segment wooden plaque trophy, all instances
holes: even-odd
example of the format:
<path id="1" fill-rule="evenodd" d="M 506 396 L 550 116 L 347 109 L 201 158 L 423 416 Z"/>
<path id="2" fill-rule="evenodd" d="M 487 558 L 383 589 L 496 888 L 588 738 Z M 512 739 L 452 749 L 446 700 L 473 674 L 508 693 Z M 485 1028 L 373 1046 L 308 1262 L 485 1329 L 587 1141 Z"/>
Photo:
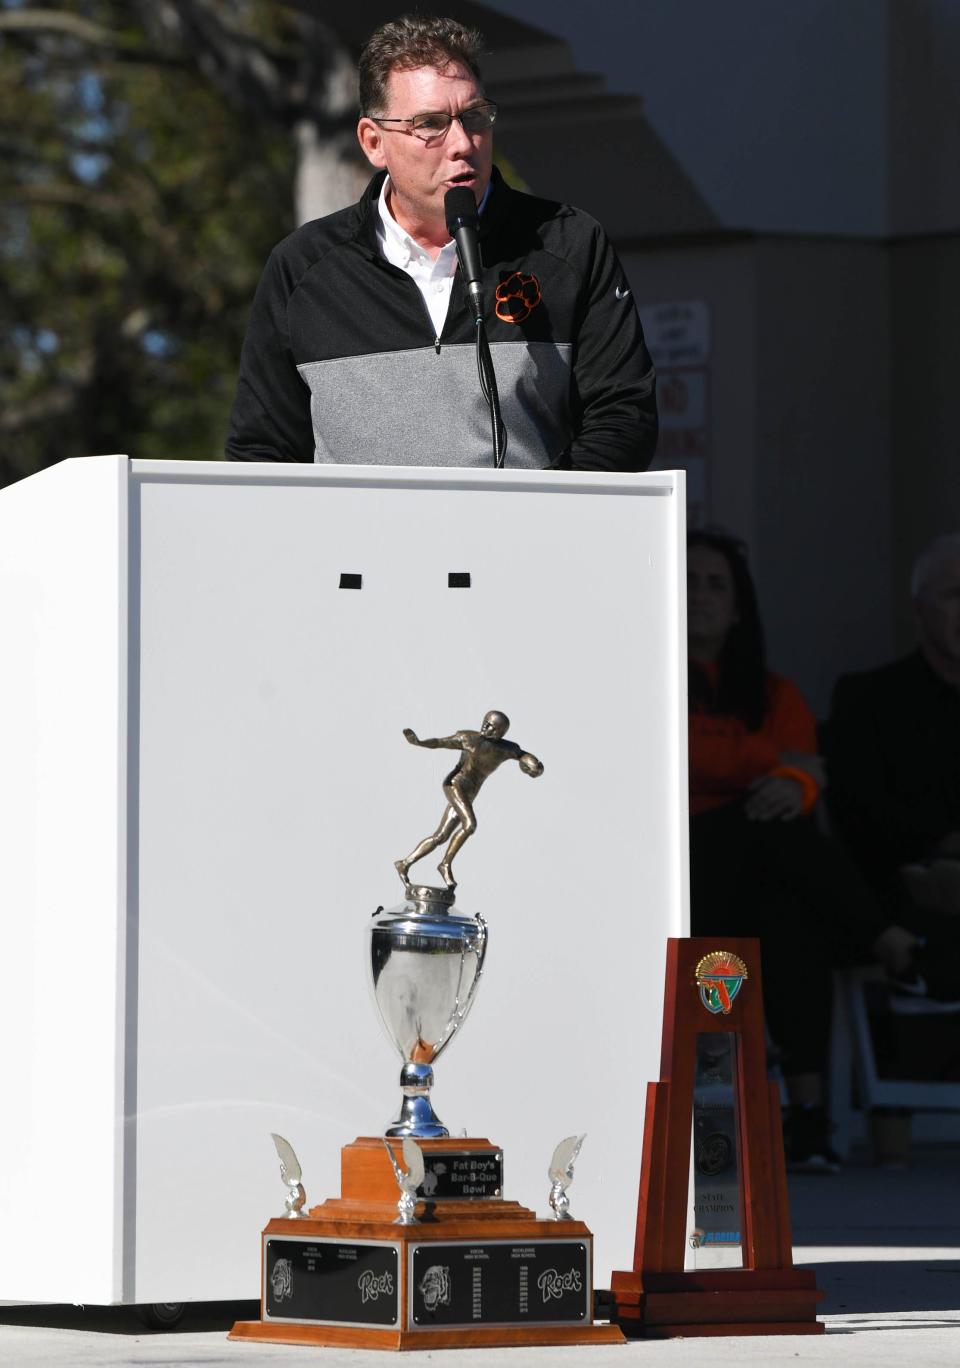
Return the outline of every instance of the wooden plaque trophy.
<path id="1" fill-rule="evenodd" d="M 287 1215 L 270 1221 L 262 1234 L 261 1320 L 235 1324 L 231 1339 L 395 1349 L 425 1349 L 468 1346 L 622 1343 L 625 1336 L 615 1324 L 593 1324 L 592 1234 L 585 1224 L 570 1218 L 567 1190 L 582 1137 L 572 1137 L 558 1145 L 549 1169 L 551 1220 L 503 1197 L 503 1155 L 484 1139 L 451 1139 L 431 1107 L 432 1064 L 466 1018 L 479 982 L 487 945 L 486 923 L 455 908 L 451 860 L 475 827 L 472 802 L 485 779 L 504 761 L 513 760 L 533 779 L 544 771 L 540 760 L 503 738 L 509 724 L 503 713 L 490 712 L 479 729 L 424 741 L 405 731 L 411 745 L 460 750 L 460 761 L 443 784 L 447 804 L 437 830 L 396 866 L 404 885 L 405 902 L 387 911 L 378 908 L 369 926 L 368 962 L 381 1021 L 402 1056 L 400 1114 L 383 1137 L 360 1138 L 342 1149 L 341 1195 L 306 1211 L 297 1158 L 283 1138 L 274 1136 L 288 1188 Z M 440 870 L 445 887 L 412 886 L 407 878 L 409 866 L 448 840 Z"/>
<path id="2" fill-rule="evenodd" d="M 817 1290 L 814 1271 L 793 1268 L 778 1085 L 767 1080 L 759 940 L 733 937 L 719 945 L 702 937 L 668 940 L 660 1082 L 648 1082 L 633 1270 L 613 1273 L 612 1288 L 618 1322 L 628 1336 L 652 1337 L 820 1333 L 815 1307 L 824 1294 Z M 688 1245 L 708 1256 L 711 1250 L 742 1254 L 742 1267 L 684 1268 Z M 691 1139 L 693 1144 L 694 1221 L 689 1220 Z"/>

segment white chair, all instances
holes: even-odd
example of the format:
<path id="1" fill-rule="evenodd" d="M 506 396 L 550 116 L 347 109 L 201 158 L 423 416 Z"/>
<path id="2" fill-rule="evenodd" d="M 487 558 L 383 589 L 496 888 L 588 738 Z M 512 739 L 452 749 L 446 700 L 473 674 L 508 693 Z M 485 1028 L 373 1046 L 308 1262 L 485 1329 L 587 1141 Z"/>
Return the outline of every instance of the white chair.
<path id="1" fill-rule="evenodd" d="M 885 995 L 885 1008 L 893 1017 L 939 1016 L 954 1023 L 960 1012 L 960 1003 L 947 1004 L 895 992 L 885 984 L 883 972 L 879 965 L 837 972 L 834 979 L 834 1004 L 830 1070 L 831 1114 L 834 1126 L 833 1144 L 838 1153 L 846 1157 L 855 1143 L 867 1138 L 869 1113 L 886 1107 L 926 1115 L 940 1114 L 940 1121 L 934 1127 L 917 1125 L 918 1139 L 960 1139 L 960 1082 L 880 1077 L 868 1006 L 868 994 L 872 989 Z"/>

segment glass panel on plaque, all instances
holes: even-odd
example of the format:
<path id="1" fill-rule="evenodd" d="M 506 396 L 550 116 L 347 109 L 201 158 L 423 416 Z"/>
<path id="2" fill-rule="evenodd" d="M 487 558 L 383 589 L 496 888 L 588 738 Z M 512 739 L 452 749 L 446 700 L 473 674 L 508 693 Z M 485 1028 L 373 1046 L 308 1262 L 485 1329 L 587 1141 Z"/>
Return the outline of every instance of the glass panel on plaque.
<path id="1" fill-rule="evenodd" d="M 735 1100 L 737 1059 L 735 1034 L 728 1032 L 707 1032 L 698 1034 L 693 1113 L 692 1153 L 692 1226 L 689 1237 L 688 1266 L 699 1268 L 743 1267 L 741 1238 L 742 1204 L 739 1155 L 740 1151 Z"/>

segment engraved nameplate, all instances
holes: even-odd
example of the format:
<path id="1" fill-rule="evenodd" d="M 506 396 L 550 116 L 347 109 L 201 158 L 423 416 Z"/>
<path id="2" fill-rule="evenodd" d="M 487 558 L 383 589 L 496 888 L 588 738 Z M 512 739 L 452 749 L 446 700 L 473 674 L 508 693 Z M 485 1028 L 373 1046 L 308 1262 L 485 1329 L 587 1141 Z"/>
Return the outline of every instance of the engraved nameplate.
<path id="1" fill-rule="evenodd" d="M 739 1143 L 735 1102 L 737 1068 L 735 1038 L 730 1032 L 698 1033 L 693 1115 L 694 1227 L 689 1236 L 689 1245 L 698 1252 L 692 1264 L 698 1269 L 714 1266 L 742 1266 L 741 1235 L 741 1197 Z"/>
<path id="2" fill-rule="evenodd" d="M 562 1324 L 589 1324 L 591 1287 L 589 1247 L 583 1240 L 554 1240 L 529 1243 L 521 1241 L 468 1241 L 414 1245 L 410 1251 L 408 1269 L 410 1328 L 424 1330 L 443 1327 L 500 1326 L 539 1323 Z"/>
<path id="3" fill-rule="evenodd" d="M 503 1156 L 501 1150 L 486 1150 L 431 1152 L 424 1153 L 425 1177 L 417 1192 L 418 1198 L 434 1201 L 465 1200 L 479 1200 L 501 1196 L 503 1189 Z"/>
<path id="4" fill-rule="evenodd" d="M 264 1274 L 263 1319 L 313 1324 L 331 1324 L 361 1326 L 398 1326 L 400 1316 L 399 1247 L 394 1243 L 342 1241 L 309 1237 L 264 1237 Z"/>

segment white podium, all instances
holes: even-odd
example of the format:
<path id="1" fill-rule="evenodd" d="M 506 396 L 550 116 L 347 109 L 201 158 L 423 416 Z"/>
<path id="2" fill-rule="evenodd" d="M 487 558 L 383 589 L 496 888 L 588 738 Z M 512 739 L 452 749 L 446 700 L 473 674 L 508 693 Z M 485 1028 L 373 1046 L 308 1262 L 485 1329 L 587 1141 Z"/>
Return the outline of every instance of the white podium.
<path id="1" fill-rule="evenodd" d="M 491 928 L 487 968 L 469 1021 L 436 1066 L 435 1107 L 453 1134 L 486 1135 L 505 1149 L 505 1194 L 545 1213 L 551 1148 L 566 1133 L 588 1132 L 571 1193 L 573 1212 L 596 1231 L 596 1284 L 631 1260 L 645 1083 L 657 1077 L 665 936 L 686 934 L 686 741 L 682 477 L 137 461 L 107 456 L 67 462 L 0 492 L 0 616 L 5 662 L 0 678 L 1 1022 L 5 1123 L 0 1132 L 0 1299 L 111 1304 L 257 1297 L 259 1231 L 284 1198 L 270 1132 L 286 1134 L 300 1155 L 310 1203 L 338 1191 L 340 1145 L 383 1129 L 398 1107 L 400 1061 L 380 1029 L 366 985 L 365 926 L 372 911 L 402 900 L 392 862 L 436 825 L 451 753 L 409 748 L 402 727 L 429 737 L 476 725 L 490 707 L 511 715 L 511 737 L 543 758 L 547 772 L 533 784 L 512 765 L 493 776 L 477 802 L 478 831 L 458 858 L 458 907 L 483 913 Z M 413 870 L 420 882 L 434 878 L 433 858 Z"/>

